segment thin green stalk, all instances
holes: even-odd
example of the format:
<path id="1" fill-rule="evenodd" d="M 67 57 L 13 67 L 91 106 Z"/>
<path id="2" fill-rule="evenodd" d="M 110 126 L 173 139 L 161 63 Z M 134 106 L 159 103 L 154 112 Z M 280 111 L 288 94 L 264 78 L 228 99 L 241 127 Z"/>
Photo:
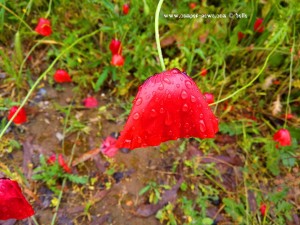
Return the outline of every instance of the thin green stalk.
<path id="1" fill-rule="evenodd" d="M 159 58 L 162 70 L 163 71 L 165 71 L 166 70 L 163 58 L 162 53 L 160 42 L 159 33 L 159 15 L 161 7 L 163 3 L 163 0 L 160 0 L 157 6 L 156 12 L 155 15 L 155 36 L 157 48 Z"/>
<path id="2" fill-rule="evenodd" d="M 52 0 L 50 0 L 49 3 L 48 10 L 46 14 L 45 18 L 48 18 L 49 14 L 50 16 L 52 4 Z"/>
<path id="3" fill-rule="evenodd" d="M 21 22 L 32 32 L 34 32 L 30 26 L 20 17 L 16 14 L 10 9 L 1 3 L 0 2 L 0 7 L 2 7 L 7 11 L 13 15 L 19 20 L 21 21 L 19 22 Z"/>
<path id="4" fill-rule="evenodd" d="M 13 117 L 11 118 L 3 129 L 0 134 L 0 140 L 8 128 L 21 109 L 25 104 L 28 100 L 31 95 L 37 86 L 44 78 L 50 71 L 54 66 L 59 59 L 67 52 L 77 44 L 83 40 L 89 37 L 94 35 L 100 31 L 102 30 L 100 29 L 97 30 L 78 39 L 72 44 L 64 49 L 53 61 L 49 66 L 43 73 L 36 81 L 31 88 L 25 98 L 20 105 L 18 109 L 15 113 Z"/>
<path id="5" fill-rule="evenodd" d="M 52 218 L 51 225 L 55 225 L 55 222 L 57 217 L 58 211 L 61 201 L 63 195 L 63 191 L 66 184 L 66 178 L 64 178 L 62 183 L 61 190 L 58 197 L 58 203 L 55 208 L 55 212 Z M 72 148 L 71 154 L 71 158 L 73 158 L 75 151 L 76 145 L 74 144 Z M 74 143 L 76 143 L 78 141 L 80 134 L 81 133 L 77 133 L 77 135 L 76 139 Z"/>
<path id="6" fill-rule="evenodd" d="M 211 105 L 215 105 L 220 103 L 226 100 L 231 98 L 236 95 L 242 91 L 246 89 L 254 83 L 254 81 L 256 81 L 263 72 L 267 66 L 269 60 L 271 56 L 275 51 L 281 43 L 282 42 L 278 42 L 277 44 L 269 54 L 266 59 L 263 66 L 257 75 L 247 84 L 234 92 L 226 97 L 222 99 L 210 104 Z"/>
<path id="7" fill-rule="evenodd" d="M 293 59 L 294 57 L 293 52 L 295 48 L 295 23 L 294 21 L 293 28 L 293 41 L 292 50 L 290 56 L 291 60 L 290 65 L 289 83 L 289 87 L 288 91 L 286 107 L 285 118 L 284 128 L 286 128 L 287 120 L 287 115 L 290 109 L 290 98 L 292 83 L 293 67 Z"/>

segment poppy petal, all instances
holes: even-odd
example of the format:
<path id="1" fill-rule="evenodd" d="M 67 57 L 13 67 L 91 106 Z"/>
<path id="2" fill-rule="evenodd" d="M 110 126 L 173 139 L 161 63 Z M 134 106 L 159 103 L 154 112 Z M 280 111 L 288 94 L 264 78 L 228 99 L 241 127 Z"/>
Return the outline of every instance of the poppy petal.
<path id="1" fill-rule="evenodd" d="M 9 179 L 0 179 L 0 220 L 17 219 L 19 220 L 24 219 L 33 215 L 34 211 L 32 207 L 27 201 L 23 195 L 19 186 L 17 182 Z"/>
<path id="2" fill-rule="evenodd" d="M 156 146 L 165 141 L 171 140 L 175 140 L 179 138 L 195 137 L 204 138 L 213 138 L 218 130 L 218 120 L 214 115 L 194 81 L 186 74 L 177 69 L 172 69 L 153 76 L 146 80 L 139 90 L 136 97 L 133 102 L 133 106 L 125 126 L 116 144 L 117 148 L 127 148 L 132 149 L 140 147 Z"/>

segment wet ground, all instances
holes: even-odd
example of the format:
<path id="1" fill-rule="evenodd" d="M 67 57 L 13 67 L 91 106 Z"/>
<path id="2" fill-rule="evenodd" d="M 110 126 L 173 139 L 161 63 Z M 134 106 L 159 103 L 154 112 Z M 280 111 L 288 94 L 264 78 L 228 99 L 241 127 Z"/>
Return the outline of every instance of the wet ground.
<path id="1" fill-rule="evenodd" d="M 44 183 L 32 180 L 33 169 L 39 165 L 39 158 L 42 154 L 47 158 L 54 153 L 63 153 L 67 162 L 72 156 L 72 149 L 74 148 L 73 163 L 71 168 L 73 174 L 90 176 L 89 182 L 86 186 L 67 182 L 64 187 L 61 204 L 58 210 L 56 224 L 109 224 L 136 225 L 143 224 L 152 225 L 161 224 L 154 214 L 168 202 L 176 203 L 176 199 L 181 194 L 179 188 L 183 181 L 189 184 L 197 184 L 212 185 L 221 184 L 220 190 L 222 197 L 234 197 L 240 190 L 245 178 L 240 169 L 245 163 L 244 157 L 237 145 L 237 139 L 228 135 L 217 136 L 216 141 L 221 152 L 212 151 L 208 155 L 204 145 L 199 151 L 199 143 L 191 139 L 186 141 L 181 140 L 167 142 L 158 147 L 145 148 L 132 151 L 119 151 L 115 158 L 110 159 L 96 151 L 105 137 L 121 130 L 127 118 L 121 115 L 124 111 L 117 107 L 113 98 L 109 97 L 109 94 L 99 93 L 95 96 L 99 101 L 100 107 L 92 109 L 87 109 L 83 107 L 81 102 L 84 97 L 79 94 L 74 94 L 72 85 L 64 85 L 62 90 L 43 87 L 43 95 L 27 104 L 28 121 L 24 126 L 18 127 L 14 126 L 7 135 L 16 139 L 22 144 L 22 148 L 9 154 L 4 153 L 4 162 L 13 172 L 24 171 L 24 177 L 22 187 L 26 197 L 30 200 L 36 212 L 35 217 L 40 225 L 49 225 L 55 212 L 54 201 L 57 197 L 47 187 Z M 201 174 L 194 176 L 190 168 L 184 165 L 183 160 L 195 158 L 203 164 L 215 163 L 220 174 L 218 179 L 214 181 Z M 140 190 L 147 185 L 151 180 L 158 184 L 170 186 L 171 190 L 162 190 L 162 195 L 157 207 L 149 203 L 148 195 L 139 195 Z M 224 211 L 220 200 L 212 201 L 208 206 L 206 214 L 220 224 L 233 224 Z M 291 175 L 290 195 L 294 202 L 300 201 L 300 194 L 298 185 L 300 181 L 299 177 Z M 249 190 L 247 195 L 249 202 L 255 202 L 250 205 L 252 211 L 258 211 L 253 192 Z M 35 224 L 31 222 L 11 220 L 1 224 Z M 70 130 L 63 139 L 65 120 L 68 119 L 67 129 L 72 128 L 74 132 Z M 268 181 L 264 180 L 261 185 L 262 192 L 268 191 Z M 185 220 L 177 209 L 179 222 Z M 183 142 L 186 149 L 184 153 L 179 153 Z M 62 187 L 62 182 L 58 180 L 57 187 L 60 191 Z M 295 213 L 293 224 L 300 220 Z M 192 199 L 195 193 L 184 193 Z M 72 107 L 69 115 L 67 112 L 70 103 Z M 280 178 L 271 183 L 280 182 Z M 271 189 L 276 192 L 276 187 Z M 177 162 L 177 168 L 173 168 Z"/>

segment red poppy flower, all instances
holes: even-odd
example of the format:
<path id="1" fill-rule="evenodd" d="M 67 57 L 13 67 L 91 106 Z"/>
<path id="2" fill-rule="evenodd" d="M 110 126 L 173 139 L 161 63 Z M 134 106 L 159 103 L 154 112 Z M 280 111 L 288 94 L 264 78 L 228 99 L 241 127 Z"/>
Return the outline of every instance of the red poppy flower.
<path id="1" fill-rule="evenodd" d="M 123 14 L 126 15 L 129 13 L 129 4 L 124 4 L 123 7 Z"/>
<path id="2" fill-rule="evenodd" d="M 190 4 L 189 2 L 189 7 L 190 9 L 194 9 L 197 5 L 195 2 L 191 2 Z"/>
<path id="3" fill-rule="evenodd" d="M 56 71 L 54 75 L 54 80 L 58 83 L 72 82 L 72 80 L 70 76 L 67 72 L 67 71 L 59 69 L 59 70 Z"/>
<path id="4" fill-rule="evenodd" d="M 210 93 L 204 93 L 204 97 L 207 103 L 210 104 L 214 102 L 214 95 Z"/>
<path id="5" fill-rule="evenodd" d="M 116 54 L 112 56 L 111 64 L 114 66 L 123 66 L 124 64 L 124 60 L 123 56 L 119 54 Z"/>
<path id="6" fill-rule="evenodd" d="M 238 32 L 238 41 L 240 41 L 244 38 L 245 38 L 246 35 L 242 32 Z"/>
<path id="7" fill-rule="evenodd" d="M 51 35 L 52 31 L 50 22 L 49 20 L 44 18 L 40 18 L 38 23 L 35 29 L 36 32 L 43 36 L 47 36 Z"/>
<path id="8" fill-rule="evenodd" d="M 254 27 L 253 28 L 255 32 L 262 33 L 264 30 L 263 19 L 261 18 L 257 18 L 254 24 Z"/>
<path id="9" fill-rule="evenodd" d="M 279 130 L 274 134 L 273 139 L 274 141 L 278 142 L 280 146 L 290 146 L 291 144 L 291 137 L 289 131 L 285 129 L 281 129 Z"/>
<path id="10" fill-rule="evenodd" d="M 262 203 L 260 206 L 260 211 L 262 216 L 265 216 L 266 214 L 267 207 L 266 204 Z"/>
<path id="11" fill-rule="evenodd" d="M 208 69 L 203 68 L 200 73 L 201 76 L 205 77 L 206 76 L 208 71 L 206 70 Z"/>
<path id="12" fill-rule="evenodd" d="M 34 211 L 32 207 L 28 202 L 23 195 L 21 190 L 17 182 L 9 179 L 2 178 L 1 180 L 0 178 L 0 220 L 16 219 L 21 220 L 31 216 L 34 215 Z"/>
<path id="13" fill-rule="evenodd" d="M 56 154 L 51 155 L 48 159 L 47 162 L 47 163 L 51 165 L 55 163 L 57 159 L 60 166 L 61 166 L 66 173 L 71 173 L 71 169 L 67 164 L 64 159 L 62 154 L 59 154 L 58 156 L 58 160 Z"/>
<path id="14" fill-rule="evenodd" d="M 13 122 L 16 124 L 21 124 L 26 122 L 27 120 L 26 112 L 25 112 L 24 108 L 21 108 L 17 115 L 14 119 Z M 19 108 L 18 106 L 13 106 L 10 110 L 8 116 L 9 121 L 14 115 Z"/>
<path id="15" fill-rule="evenodd" d="M 118 54 L 122 54 L 122 46 L 121 41 L 120 41 L 116 39 L 112 39 L 110 43 L 109 48 L 112 53 L 112 55 Z"/>
<path id="16" fill-rule="evenodd" d="M 84 106 L 88 108 L 94 108 L 98 106 L 98 102 L 96 98 L 94 97 L 88 97 L 84 99 L 83 102 Z"/>
<path id="17" fill-rule="evenodd" d="M 212 112 L 200 91 L 192 79 L 186 74 L 177 69 L 172 69 L 153 76 L 146 80 L 139 90 L 136 97 L 133 102 L 133 106 L 125 126 L 116 144 L 117 147 L 133 149 L 139 147 L 156 146 L 165 141 L 188 137 L 213 138 L 218 130 L 218 121 Z"/>
<path id="18" fill-rule="evenodd" d="M 107 156 L 110 157 L 114 157 L 117 153 L 119 149 L 116 147 L 116 143 L 117 139 L 113 138 L 115 137 L 109 136 L 102 142 L 104 143 L 102 143 L 100 148 L 102 153 Z"/>

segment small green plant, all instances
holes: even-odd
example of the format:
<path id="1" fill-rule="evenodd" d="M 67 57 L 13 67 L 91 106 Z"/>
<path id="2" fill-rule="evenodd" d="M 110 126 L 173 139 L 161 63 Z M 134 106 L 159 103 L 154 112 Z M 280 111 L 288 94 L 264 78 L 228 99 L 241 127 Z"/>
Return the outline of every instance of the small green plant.
<path id="1" fill-rule="evenodd" d="M 150 181 L 145 187 L 140 190 L 139 195 L 142 195 L 146 193 L 147 192 L 149 192 L 149 202 L 152 203 L 156 204 L 161 198 L 161 192 L 164 190 L 168 190 L 172 188 L 168 185 L 162 184 L 157 184 L 156 182 L 152 181 Z"/>
<path id="2" fill-rule="evenodd" d="M 78 184 L 85 184 L 89 181 L 87 176 L 80 176 L 73 174 L 67 173 L 57 161 L 56 161 L 52 164 L 47 163 L 44 156 L 40 156 L 40 166 L 34 169 L 32 179 L 44 182 L 50 190 L 51 190 L 56 194 L 58 195 L 60 191 L 58 188 L 58 183 L 65 179 L 71 182 Z"/>

